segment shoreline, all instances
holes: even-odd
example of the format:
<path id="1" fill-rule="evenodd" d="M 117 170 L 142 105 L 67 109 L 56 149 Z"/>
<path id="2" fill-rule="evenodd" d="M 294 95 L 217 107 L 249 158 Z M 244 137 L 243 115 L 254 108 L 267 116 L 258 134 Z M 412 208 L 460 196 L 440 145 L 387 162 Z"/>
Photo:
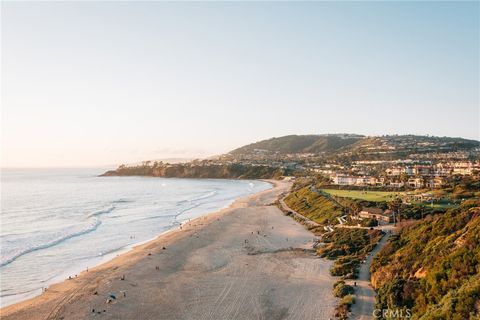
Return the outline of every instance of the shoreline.
<path id="1" fill-rule="evenodd" d="M 138 247 L 153 241 L 171 232 L 180 231 L 180 226 L 188 220 L 188 219 L 181 221 L 178 225 L 173 225 L 168 229 L 148 239 L 126 245 L 104 255 L 97 257 L 91 257 L 84 262 L 74 266 L 55 276 L 45 281 L 45 285 L 40 288 L 30 291 L 3 297 L 2 300 L 13 300 L 13 301 L 0 304 L 0 311 L 5 308 L 33 299 L 43 294 L 43 290 L 68 280 L 69 276 L 81 275 L 87 270 L 93 270 L 98 267 L 111 261 L 116 258 L 136 249 Z M 195 220 L 211 214 L 225 210 L 231 207 L 238 201 L 246 200 L 250 197 L 255 195 L 261 192 L 270 190 L 276 186 L 274 180 L 262 179 L 256 179 L 259 181 L 266 183 L 270 185 L 268 189 L 252 194 L 242 196 L 233 200 L 228 204 L 213 211 L 207 211 L 199 216 L 191 219 L 191 223 Z M 246 181 L 250 179 L 245 179 Z"/>
<path id="2" fill-rule="evenodd" d="M 290 182 L 262 180 L 271 184 L 272 188 L 244 197 L 237 199 L 226 208 L 200 216 L 167 231 L 149 241 L 135 245 L 129 250 L 104 263 L 81 273 L 75 278 L 51 285 L 45 293 L 35 297 L 0 308 L 2 319 L 56 319 L 63 315 L 68 315 L 67 319 L 86 319 L 97 314 L 91 310 L 101 310 L 101 314 L 117 312 L 111 308 L 121 302 L 130 306 L 124 313 L 141 306 L 146 309 L 138 312 L 147 312 L 145 318 L 153 318 L 148 315 L 148 308 L 160 308 L 155 304 L 148 304 L 144 301 L 153 297 L 145 292 L 153 291 L 157 292 L 159 288 L 146 284 L 137 292 L 138 282 L 156 272 L 161 278 L 164 285 L 174 287 L 183 300 L 191 297 L 192 291 L 185 292 L 182 286 L 178 287 L 178 283 L 189 282 L 204 277 L 216 285 L 220 285 L 214 273 L 220 268 L 224 267 L 223 255 L 230 255 L 233 260 L 245 260 L 258 259 L 260 253 L 251 253 L 247 238 L 244 243 L 238 241 L 232 242 L 232 237 L 238 236 L 236 231 L 245 233 L 244 219 L 251 219 L 241 216 L 243 211 L 255 219 L 259 211 L 268 211 L 268 216 L 273 218 L 272 223 L 282 220 L 277 226 L 283 233 L 281 240 L 274 232 L 274 226 L 261 232 L 271 232 L 260 237 L 260 230 L 254 237 L 260 251 L 265 250 L 266 255 L 281 255 L 283 259 L 300 259 L 321 268 L 328 274 L 329 262 L 310 257 L 304 257 L 304 253 L 294 251 L 302 247 L 305 251 L 313 242 L 313 236 L 299 224 L 286 217 L 275 207 L 271 205 L 280 193 L 290 188 Z M 329 299 L 332 280 L 328 275 L 319 274 L 322 286 L 327 282 L 328 290 L 321 289 L 326 294 L 326 310 L 333 311 L 333 299 Z M 199 270 L 189 268 L 190 260 L 201 261 L 200 266 L 214 264 L 213 269 Z M 285 234 L 293 236 L 285 249 L 278 249 L 279 242 L 284 240 Z M 167 303 L 162 298 L 163 310 L 171 310 L 178 302 Z M 193 314 L 212 312 L 189 305 Z M 176 312 L 171 318 L 189 318 Z M 152 272 L 152 259 L 159 259 Z M 112 291 L 115 297 L 114 301 L 107 302 Z M 232 263 L 232 268 L 238 271 L 239 263 Z M 290 278 L 290 274 L 283 272 L 278 276 Z M 137 283 L 132 287 L 126 285 L 130 280 Z M 122 314 L 115 317 L 129 319 L 128 315 Z M 315 286 L 305 283 L 312 290 L 319 290 Z M 228 273 L 223 276 L 231 280 L 232 274 Z M 253 237 L 254 231 L 248 233 L 248 237 Z M 205 246 L 213 248 L 207 251 L 203 250 Z M 197 277 L 189 278 L 192 271 Z M 295 275 L 301 279 L 308 276 Z M 123 293 L 123 299 L 116 298 Z M 130 297 L 134 291 L 135 299 Z M 207 306 L 211 301 L 205 301 Z M 273 245 L 275 251 L 270 250 Z M 244 281 L 249 280 L 243 276 Z M 298 236 L 298 240 L 293 235 Z"/>

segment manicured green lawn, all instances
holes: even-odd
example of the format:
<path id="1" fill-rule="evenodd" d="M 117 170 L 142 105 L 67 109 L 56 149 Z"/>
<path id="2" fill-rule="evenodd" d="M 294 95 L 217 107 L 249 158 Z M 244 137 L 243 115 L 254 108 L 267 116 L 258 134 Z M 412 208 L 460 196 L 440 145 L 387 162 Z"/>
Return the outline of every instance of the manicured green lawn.
<path id="1" fill-rule="evenodd" d="M 433 202 L 433 206 L 431 203 L 432 202 L 419 202 L 421 203 L 416 202 L 416 204 L 422 204 L 428 207 L 430 207 L 438 209 L 447 209 L 459 207 L 459 204 L 456 204 L 452 202 L 454 201 L 440 200 L 442 201 Z"/>
<path id="2" fill-rule="evenodd" d="M 350 190 L 346 190 L 324 189 L 320 189 L 323 191 L 333 196 L 343 197 L 377 202 L 388 201 L 395 199 L 397 197 L 403 196 L 404 192 L 398 192 L 376 191 L 372 191 Z"/>

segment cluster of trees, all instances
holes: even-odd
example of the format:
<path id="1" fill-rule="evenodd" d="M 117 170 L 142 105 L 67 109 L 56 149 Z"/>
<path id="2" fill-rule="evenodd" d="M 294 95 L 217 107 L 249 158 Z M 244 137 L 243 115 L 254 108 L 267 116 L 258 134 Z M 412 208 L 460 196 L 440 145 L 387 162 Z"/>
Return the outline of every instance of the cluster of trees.
<path id="1" fill-rule="evenodd" d="M 323 236 L 324 245 L 317 250 L 318 255 L 332 260 L 337 259 L 339 265 L 352 262 L 354 264 L 364 259 L 367 254 L 373 249 L 378 241 L 382 238 L 383 234 L 382 230 L 372 229 L 350 228 L 337 228 L 332 232 L 328 233 Z"/>
<path id="2" fill-rule="evenodd" d="M 452 209 L 443 214 L 429 216 L 422 220 L 406 224 L 397 236 L 392 236 L 388 243 L 375 258 L 371 266 L 372 278 L 372 283 L 377 290 L 377 309 L 387 309 L 412 310 L 412 318 L 425 320 L 430 319 L 478 319 L 480 315 L 480 201 L 476 200 L 464 201 L 460 208 Z"/>
<path id="3" fill-rule="evenodd" d="M 453 181 L 450 181 L 443 189 L 444 194 L 451 194 L 452 200 L 458 200 L 470 198 L 475 197 L 480 198 L 480 177 L 476 176 L 468 176 L 466 177 L 454 177 Z"/>

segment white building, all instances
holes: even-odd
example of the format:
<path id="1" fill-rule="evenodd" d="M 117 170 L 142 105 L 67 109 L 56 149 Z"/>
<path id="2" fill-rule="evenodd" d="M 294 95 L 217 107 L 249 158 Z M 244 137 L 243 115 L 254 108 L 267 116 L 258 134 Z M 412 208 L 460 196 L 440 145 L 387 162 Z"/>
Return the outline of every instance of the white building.
<path id="1" fill-rule="evenodd" d="M 350 176 L 344 175 L 335 175 L 332 180 L 333 180 L 333 183 L 339 185 L 355 185 L 357 181 L 357 177 Z"/>

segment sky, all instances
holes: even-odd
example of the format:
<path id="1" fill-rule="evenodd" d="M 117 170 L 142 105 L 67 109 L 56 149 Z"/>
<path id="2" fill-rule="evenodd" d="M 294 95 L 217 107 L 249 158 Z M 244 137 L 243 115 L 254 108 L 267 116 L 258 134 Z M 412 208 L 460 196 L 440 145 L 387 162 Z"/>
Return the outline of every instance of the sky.
<path id="1" fill-rule="evenodd" d="M 245 144 L 268 138 L 292 134 L 353 133 L 369 135 L 413 134 L 462 137 L 480 140 L 480 49 L 480 2 L 9 2 L 1 1 L 1 167 L 55 167 L 116 165 L 150 159 L 203 157 L 223 153 Z"/>

